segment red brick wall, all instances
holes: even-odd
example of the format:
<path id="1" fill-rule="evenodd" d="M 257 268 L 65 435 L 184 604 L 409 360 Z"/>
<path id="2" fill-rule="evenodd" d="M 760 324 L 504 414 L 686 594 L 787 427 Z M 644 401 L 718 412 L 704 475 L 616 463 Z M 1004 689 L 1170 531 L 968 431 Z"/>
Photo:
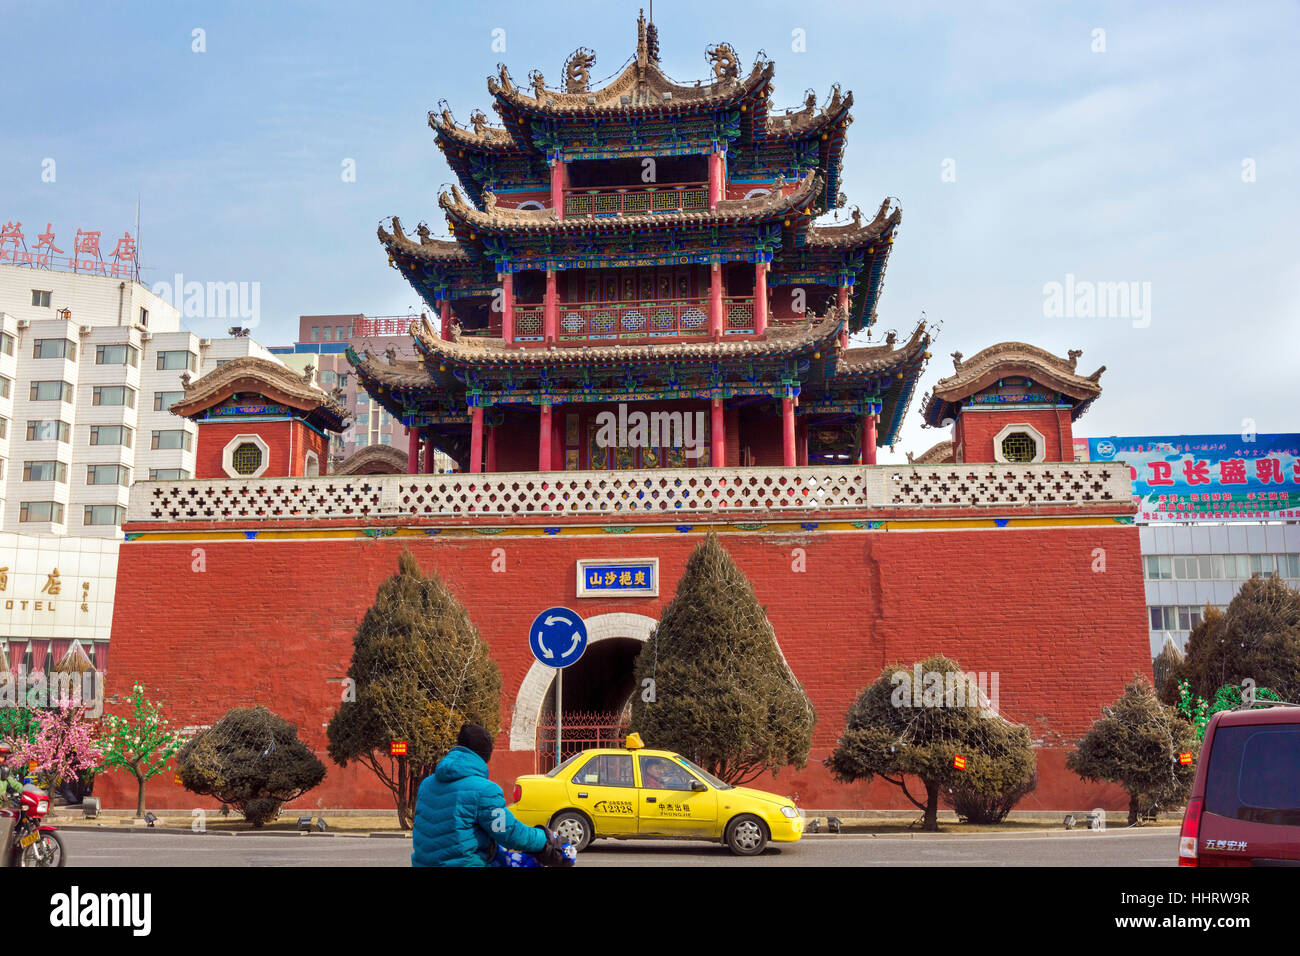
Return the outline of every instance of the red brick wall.
<path id="1" fill-rule="evenodd" d="M 327 443 L 324 437 L 297 421 L 259 422 L 234 422 L 200 422 L 196 450 L 195 479 L 228 478 L 223 466 L 223 452 L 228 443 L 238 435 L 257 434 L 269 447 L 270 464 L 261 477 L 300 476 L 304 474 L 307 451 L 316 452 L 323 473 L 328 462 Z"/>
<path id="2" fill-rule="evenodd" d="M 968 463 L 995 462 L 993 439 L 1004 427 L 1025 422 L 1042 434 L 1046 443 L 1045 461 L 1074 461 L 1072 429 L 1069 409 L 1017 409 L 1009 408 L 992 412 L 963 410 L 958 414 L 957 427 L 958 442 L 963 445 L 963 460 Z"/>
<path id="3" fill-rule="evenodd" d="M 890 785 L 837 785 L 821 764 L 841 730 L 845 709 L 886 663 L 908 663 L 938 651 L 957 659 L 966 670 L 998 672 L 1001 711 L 1041 740 L 1039 789 L 1021 809 L 1123 808 L 1125 798 L 1112 788 L 1084 784 L 1063 769 L 1064 751 L 1136 672 L 1151 675 L 1137 529 L 1129 525 L 1064 528 L 724 535 L 723 542 L 753 583 L 793 672 L 809 692 L 819 714 L 809 765 L 764 783 L 812 808 L 907 807 Z M 698 534 L 659 536 L 464 537 L 183 542 L 128 541 L 121 547 L 108 693 L 123 696 L 140 680 L 176 726 L 212 723 L 231 706 L 262 703 L 291 720 L 330 769 L 324 783 L 295 805 L 303 807 L 387 807 L 388 796 L 367 773 L 332 765 L 325 753 L 324 726 L 337 705 L 356 626 L 406 546 L 426 569 L 436 569 L 467 607 L 503 673 L 503 730 L 491 768 L 502 785 L 533 768 L 533 753 L 509 752 L 506 727 L 530 658 L 526 630 L 538 610 L 568 604 L 585 616 L 626 611 L 656 617 L 671 595 Z M 632 553 L 660 557 L 661 597 L 653 599 L 589 600 L 574 597 L 574 569 L 577 558 L 614 558 Z M 211 805 L 174 786 L 168 772 L 149 784 L 150 807 L 186 808 Z M 97 792 L 109 807 L 133 807 L 134 783 L 119 772 L 102 777 Z M 495 548 L 504 548 L 507 571 L 490 571 Z M 194 572 L 195 548 L 202 548 L 205 571 Z M 1105 572 L 1092 571 L 1100 547 L 1105 553 Z M 806 572 L 792 570 L 802 548 Z"/>

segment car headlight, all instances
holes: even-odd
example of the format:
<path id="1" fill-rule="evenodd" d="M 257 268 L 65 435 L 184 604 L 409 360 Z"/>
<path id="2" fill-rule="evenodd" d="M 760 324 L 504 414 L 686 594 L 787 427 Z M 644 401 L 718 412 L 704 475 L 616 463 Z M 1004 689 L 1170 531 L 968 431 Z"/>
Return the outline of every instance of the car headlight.
<path id="1" fill-rule="evenodd" d="M 795 807 L 789 806 L 781 806 L 781 812 L 785 817 L 793 819 L 799 817 L 799 812 Z"/>

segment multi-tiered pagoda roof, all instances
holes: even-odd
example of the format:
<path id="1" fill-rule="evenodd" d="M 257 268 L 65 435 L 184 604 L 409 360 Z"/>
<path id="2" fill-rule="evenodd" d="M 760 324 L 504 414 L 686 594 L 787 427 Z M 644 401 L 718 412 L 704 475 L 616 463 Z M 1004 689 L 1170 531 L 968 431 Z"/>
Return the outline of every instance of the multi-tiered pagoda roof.
<path id="1" fill-rule="evenodd" d="M 411 326 L 420 359 L 411 363 L 349 354 L 364 386 L 388 410 L 458 460 L 473 456 L 474 409 L 490 409 L 488 425 L 502 424 L 504 408 L 541 410 L 545 429 L 550 408 L 617 402 L 723 402 L 726 413 L 761 404 L 774 419 L 781 401 L 793 403 L 804 439 L 815 427 L 814 457 L 845 459 L 849 445 L 873 462 L 875 445 L 892 443 L 924 363 L 929 338 L 922 324 L 904 343 L 851 348 L 848 337 L 873 325 L 884 273 L 901 216 L 897 202 L 886 198 L 871 217 L 854 210 L 847 222 L 819 226 L 815 220 L 846 203 L 839 189 L 852 96 L 835 88 L 820 107 L 812 94 L 795 110 L 772 108 L 774 64 L 760 57 L 746 74 L 727 43 L 708 48 L 712 80 L 691 85 L 671 81 L 660 65 L 655 26 L 641 19 L 636 53 L 611 81 L 596 89 L 588 80 L 595 55 L 581 48 L 567 60 L 558 86 L 535 71 L 517 84 L 504 66 L 487 83 L 498 125 L 476 111 L 463 127 L 445 106 L 428 117 L 437 142 L 459 182 L 438 197 L 450 239 L 436 238 L 425 224 L 409 237 L 396 216 L 378 233 L 392 263 L 439 315 L 437 328 L 425 318 Z M 838 443 L 826 438 L 838 427 L 849 437 Z"/>

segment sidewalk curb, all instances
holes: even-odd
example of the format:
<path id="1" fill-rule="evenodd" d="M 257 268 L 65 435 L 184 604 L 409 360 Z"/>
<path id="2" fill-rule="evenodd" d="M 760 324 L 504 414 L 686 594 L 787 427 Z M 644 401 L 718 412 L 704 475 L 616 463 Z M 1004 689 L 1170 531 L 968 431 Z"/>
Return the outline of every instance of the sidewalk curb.
<path id="1" fill-rule="evenodd" d="M 104 833 L 159 834 L 204 836 L 251 836 L 293 838 L 298 837 L 359 839 L 370 838 L 411 838 L 411 832 L 392 832 L 364 831 L 351 833 L 307 831 L 268 831 L 213 829 L 196 831 L 188 827 L 129 827 L 123 826 L 67 825 L 55 824 L 59 831 Z"/>
<path id="2" fill-rule="evenodd" d="M 1044 830 L 1037 832 L 1000 832 L 994 831 L 959 833 L 873 833 L 869 832 L 829 833 L 805 833 L 802 839 L 811 840 L 839 839 L 844 840 L 945 840 L 1062 838 L 1150 833 L 1166 834 L 1179 832 L 1180 827 L 1159 825 L 1142 827 L 1113 827 L 1100 832 L 1086 829 L 1068 830 Z"/>

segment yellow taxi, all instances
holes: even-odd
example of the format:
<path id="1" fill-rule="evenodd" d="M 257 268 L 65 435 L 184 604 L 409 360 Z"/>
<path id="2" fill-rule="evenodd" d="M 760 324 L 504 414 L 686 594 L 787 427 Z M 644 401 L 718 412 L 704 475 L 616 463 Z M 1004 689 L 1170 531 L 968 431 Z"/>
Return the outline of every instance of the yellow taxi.
<path id="1" fill-rule="evenodd" d="M 548 826 L 581 852 L 596 838 L 675 838 L 720 840 L 739 856 L 759 855 L 769 842 L 797 842 L 803 834 L 803 816 L 790 799 L 764 791 L 727 784 L 678 754 L 645 748 L 638 734 L 629 734 L 623 749 L 589 749 L 569 758 L 545 775 L 527 775 L 516 778 L 510 810 L 523 824 Z"/>

